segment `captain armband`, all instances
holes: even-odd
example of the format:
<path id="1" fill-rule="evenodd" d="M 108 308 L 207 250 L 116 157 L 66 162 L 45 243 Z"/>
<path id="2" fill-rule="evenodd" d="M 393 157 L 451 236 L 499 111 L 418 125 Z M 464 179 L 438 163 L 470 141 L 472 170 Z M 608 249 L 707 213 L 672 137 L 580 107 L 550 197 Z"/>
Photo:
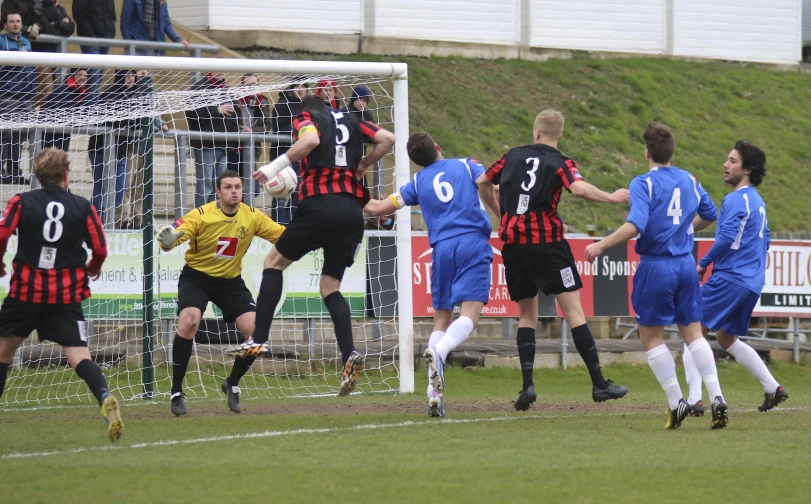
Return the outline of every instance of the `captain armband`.
<path id="1" fill-rule="evenodd" d="M 396 209 L 400 210 L 399 209 L 404 207 L 407 206 L 401 194 L 402 193 L 396 192 L 398 193 L 393 194 L 388 197 L 394 204 Z"/>

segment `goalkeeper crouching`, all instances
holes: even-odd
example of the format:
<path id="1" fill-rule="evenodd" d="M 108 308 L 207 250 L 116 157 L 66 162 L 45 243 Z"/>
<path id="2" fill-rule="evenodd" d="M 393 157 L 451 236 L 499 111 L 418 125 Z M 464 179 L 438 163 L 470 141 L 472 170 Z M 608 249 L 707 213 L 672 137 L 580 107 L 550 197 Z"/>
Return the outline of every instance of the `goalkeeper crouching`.
<path id="1" fill-rule="evenodd" d="M 256 307 L 253 297 L 242 279 L 242 260 L 251 244 L 253 237 L 258 236 L 275 244 L 285 228 L 258 210 L 242 203 L 243 191 L 242 180 L 236 172 L 228 170 L 218 176 L 216 182 L 217 200 L 192 210 L 172 225 L 162 228 L 156 237 L 162 249 L 168 251 L 187 241 L 191 243 L 185 255 L 186 261 L 178 282 L 178 327 L 173 342 L 173 374 L 171 394 L 171 412 L 178 416 L 186 414 L 187 408 L 182 386 L 200 322 L 209 302 L 219 307 L 226 322 L 234 322 L 243 334 L 250 337 L 255 329 Z M 229 409 L 236 414 L 241 412 L 238 382 L 248 369 L 244 359 L 237 359 L 228 378 L 222 384 L 222 390 L 226 394 Z"/>

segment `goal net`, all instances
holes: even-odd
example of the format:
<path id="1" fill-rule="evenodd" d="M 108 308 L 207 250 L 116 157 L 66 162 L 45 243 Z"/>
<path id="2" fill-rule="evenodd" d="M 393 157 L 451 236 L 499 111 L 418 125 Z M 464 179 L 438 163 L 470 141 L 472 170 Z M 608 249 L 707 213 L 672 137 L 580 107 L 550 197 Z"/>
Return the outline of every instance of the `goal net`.
<path id="1" fill-rule="evenodd" d="M 105 371 L 111 390 L 124 400 L 148 399 L 167 400 L 171 388 L 172 342 L 177 326 L 177 284 L 188 242 L 169 253 L 161 252 L 154 241 L 155 231 L 214 198 L 215 176 L 229 168 L 243 176 L 244 201 L 284 224 L 291 220 L 298 196 L 276 201 L 254 184 L 250 172 L 284 152 L 292 142 L 290 125 L 305 94 L 326 96 L 337 110 L 361 115 L 396 133 L 397 148 L 366 173 L 366 184 L 373 196 L 389 194 L 409 179 L 409 165 L 404 146 L 408 135 L 407 86 L 403 64 L 172 58 L 0 52 L 0 80 L 4 80 L 0 121 L 2 173 L 0 200 L 4 206 L 14 194 L 38 187 L 32 173 L 34 155 L 46 146 L 67 150 L 71 162 L 70 191 L 91 200 L 99 210 L 108 242 L 108 255 L 101 278 L 91 283 L 92 297 L 83 303 L 92 355 Z M 341 290 L 351 307 L 355 348 L 367 358 L 356 392 L 413 392 L 413 365 L 410 272 L 410 213 L 403 209 L 390 219 L 367 219 L 365 237 L 354 264 L 346 271 Z M 342 364 L 330 317 L 320 298 L 318 278 L 324 255 L 319 249 L 285 270 L 283 295 L 270 334 L 271 357 L 258 359 L 240 384 L 244 399 L 336 394 Z M 69 367 L 59 347 L 33 333 L 16 353 L 0 406 L 47 405 L 93 401 L 85 385 Z M 234 361 L 224 353 L 245 337 L 210 303 L 198 331 L 183 390 L 191 400 L 222 400 L 220 386 Z M 256 298 L 269 243 L 256 237 L 242 263 L 243 280 Z M 18 244 L 12 236 L 3 260 L 9 270 Z M 4 299 L 9 290 L 9 274 L 0 280 L 0 293 Z"/>

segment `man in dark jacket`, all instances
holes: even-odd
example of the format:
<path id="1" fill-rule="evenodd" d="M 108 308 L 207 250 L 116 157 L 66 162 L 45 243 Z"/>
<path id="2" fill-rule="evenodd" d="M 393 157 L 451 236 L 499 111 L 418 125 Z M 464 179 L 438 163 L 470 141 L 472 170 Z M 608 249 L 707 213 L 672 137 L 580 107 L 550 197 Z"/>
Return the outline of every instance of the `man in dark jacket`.
<path id="1" fill-rule="evenodd" d="M 301 101 L 307 94 L 307 89 L 303 83 L 294 83 L 279 93 L 278 99 L 274 106 L 272 129 L 274 133 L 282 135 L 292 135 L 292 120 L 300 114 Z M 281 200 L 274 198 L 271 203 L 271 218 L 278 223 L 285 225 L 290 222 L 297 207 L 298 199 L 298 191 L 294 191 L 288 200 Z M 275 159 L 286 153 L 290 146 L 289 144 L 276 144 L 271 147 L 271 159 Z M 298 162 L 292 166 L 300 178 L 300 168 Z M 301 80 L 297 76 L 296 80 Z"/>
<path id="2" fill-rule="evenodd" d="M 218 175 L 226 170 L 227 164 L 227 156 L 226 149 L 236 147 L 237 142 L 227 142 L 223 140 L 202 140 L 192 139 L 190 143 L 195 162 L 196 185 L 195 190 L 195 206 L 199 207 L 215 199 L 215 182 Z M 209 106 L 187 111 L 186 115 L 189 131 L 216 132 L 240 132 L 239 122 L 234 105 L 230 102 L 217 106 Z M 192 91 L 206 91 L 226 88 L 224 72 L 211 72 L 199 79 L 192 87 Z"/>
<path id="3" fill-rule="evenodd" d="M 2 11 L 16 10 L 21 13 L 23 25 L 22 33 L 32 41 L 32 47 L 34 52 L 56 52 L 57 45 L 36 42 L 36 38 L 41 34 L 69 37 L 74 33 L 75 25 L 68 15 L 66 9 L 56 0 L 3 0 L 2 5 Z"/>
<path id="4" fill-rule="evenodd" d="M 124 0 L 122 8 L 120 26 L 123 39 L 165 42 L 167 35 L 172 42 L 182 43 L 187 49 L 191 45 L 181 38 L 173 28 L 166 0 Z M 154 51 L 140 51 L 141 54 L 154 54 Z"/>
<path id="5" fill-rule="evenodd" d="M 116 32 L 116 16 L 114 0 L 74 0 L 73 7 L 73 15 L 77 29 L 77 35 L 82 37 L 105 38 L 115 38 Z M 100 83 L 103 71 L 99 69 L 90 69 L 88 83 L 88 102 L 93 103 L 98 101 Z M 80 46 L 82 54 L 109 54 L 109 47 L 102 47 Z"/>
<path id="6" fill-rule="evenodd" d="M 27 66 L 21 66 L 1 65 L 0 70 L 0 109 L 9 114 L 17 113 L 16 121 L 23 122 L 31 119 L 29 115 L 33 113 L 32 101 L 36 93 L 33 67 Z M 0 175 L 0 183 L 14 183 L 27 184 L 19 167 L 23 137 L 19 130 L 6 131 L 0 132 L 0 169 L 5 168 L 7 173 Z M 23 27 L 22 18 L 19 12 L 10 10 L 3 13 L 3 29 L 0 35 L 0 51 L 31 52 L 31 44 L 21 33 Z"/>
<path id="7" fill-rule="evenodd" d="M 86 85 L 88 78 L 88 70 L 83 68 L 79 68 L 71 70 L 71 75 L 66 78 L 64 82 L 56 86 L 40 109 L 40 114 L 50 115 L 63 114 L 71 115 L 74 109 L 85 103 Z M 46 133 L 43 139 L 45 148 L 54 147 L 67 152 L 69 148 L 71 135 L 67 133 Z M 53 122 L 53 119 L 46 118 L 44 122 Z M 50 112 L 56 110 L 60 112 Z"/>
<path id="8" fill-rule="evenodd" d="M 375 122 L 372 112 L 368 108 L 369 101 L 372 95 L 371 91 L 364 84 L 354 87 L 351 98 L 347 102 L 347 106 L 342 108 L 342 112 L 349 114 L 360 120 Z M 381 189 L 381 170 L 383 161 L 379 160 L 368 170 L 372 173 L 373 181 L 372 193 L 377 199 Z M 364 185 L 367 184 L 364 177 Z"/>

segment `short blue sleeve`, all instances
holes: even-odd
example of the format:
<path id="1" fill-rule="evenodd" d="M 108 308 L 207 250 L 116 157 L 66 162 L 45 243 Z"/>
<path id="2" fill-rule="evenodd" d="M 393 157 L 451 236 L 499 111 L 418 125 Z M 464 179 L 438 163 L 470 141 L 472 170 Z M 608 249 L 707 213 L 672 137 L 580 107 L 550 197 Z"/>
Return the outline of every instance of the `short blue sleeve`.
<path id="1" fill-rule="evenodd" d="M 471 174 L 472 180 L 475 182 L 485 171 L 484 166 L 473 158 L 466 158 L 465 162 Z"/>
<path id="2" fill-rule="evenodd" d="M 637 229 L 640 234 L 644 233 L 649 219 L 652 185 L 649 177 L 644 178 L 640 177 L 636 177 L 630 184 L 630 211 L 626 219 L 626 222 L 632 223 Z"/>
<path id="3" fill-rule="evenodd" d="M 707 192 L 700 183 L 693 179 L 695 189 L 699 197 L 699 203 L 697 212 L 700 218 L 706 221 L 715 221 L 717 218 L 717 208 Z"/>
<path id="4" fill-rule="evenodd" d="M 419 204 L 418 193 L 416 185 L 417 181 L 416 175 L 413 180 L 406 184 L 401 187 L 399 191 L 406 205 L 410 206 Z"/>

